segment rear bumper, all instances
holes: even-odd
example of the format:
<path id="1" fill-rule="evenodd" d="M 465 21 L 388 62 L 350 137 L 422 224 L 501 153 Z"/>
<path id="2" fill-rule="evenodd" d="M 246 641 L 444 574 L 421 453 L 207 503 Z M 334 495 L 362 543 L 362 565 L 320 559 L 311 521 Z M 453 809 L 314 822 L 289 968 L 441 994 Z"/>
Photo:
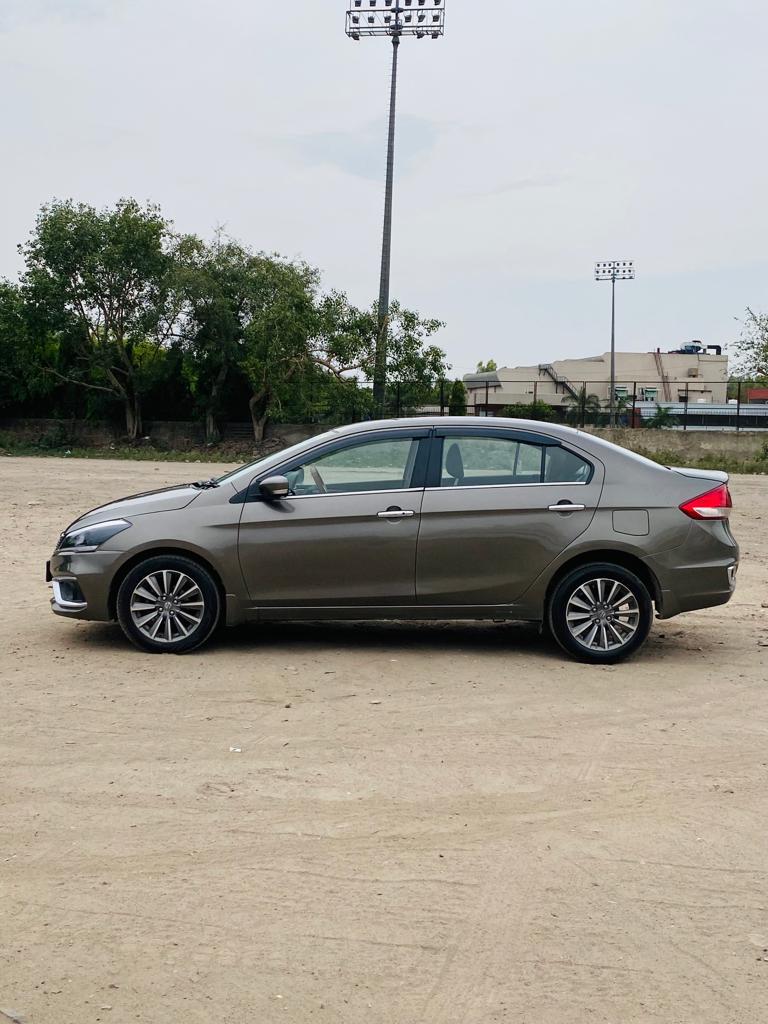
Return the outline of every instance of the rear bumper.
<path id="1" fill-rule="evenodd" d="M 665 620 L 681 613 L 726 604 L 731 598 L 735 590 L 739 560 L 739 549 L 726 524 L 721 522 L 695 524 L 683 545 L 644 559 L 659 583 L 658 617 Z"/>

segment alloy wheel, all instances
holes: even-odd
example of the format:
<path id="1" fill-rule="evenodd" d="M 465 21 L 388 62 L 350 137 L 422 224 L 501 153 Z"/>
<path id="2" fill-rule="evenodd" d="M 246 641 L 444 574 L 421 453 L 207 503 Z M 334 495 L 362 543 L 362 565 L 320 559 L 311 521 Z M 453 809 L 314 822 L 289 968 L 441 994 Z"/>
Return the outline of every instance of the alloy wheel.
<path id="1" fill-rule="evenodd" d="M 640 623 L 640 607 L 635 594 L 624 584 L 615 579 L 595 578 L 581 583 L 570 596 L 566 605 L 566 619 L 569 632 L 575 641 L 588 650 L 600 652 L 615 651 L 623 647 L 634 638 Z"/>
<path id="2" fill-rule="evenodd" d="M 130 599 L 130 614 L 135 627 L 146 638 L 158 643 L 172 643 L 189 637 L 201 624 L 205 610 L 205 601 L 200 587 L 196 581 L 182 571 L 162 569 L 148 574 L 135 586 Z"/>

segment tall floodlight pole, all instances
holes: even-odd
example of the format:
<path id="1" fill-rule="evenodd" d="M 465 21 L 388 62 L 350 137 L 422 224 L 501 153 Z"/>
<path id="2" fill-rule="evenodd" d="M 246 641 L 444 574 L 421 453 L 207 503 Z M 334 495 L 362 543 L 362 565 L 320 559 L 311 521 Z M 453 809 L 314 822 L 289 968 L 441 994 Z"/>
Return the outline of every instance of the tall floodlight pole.
<path id="1" fill-rule="evenodd" d="M 383 236 L 382 242 L 377 334 L 374 367 L 373 390 L 374 405 L 379 413 L 383 410 L 386 386 L 387 349 L 390 296 L 390 280 L 397 84 L 399 46 L 403 36 L 438 39 L 445 33 L 445 0 L 348 0 L 350 5 L 346 15 L 346 34 L 357 42 L 363 37 L 391 37 L 393 50 L 391 77 Z"/>
<path id="2" fill-rule="evenodd" d="M 609 418 L 610 428 L 616 427 L 616 385 L 615 362 L 615 284 L 617 280 L 631 280 L 635 278 L 634 261 L 602 261 L 595 264 L 595 280 L 600 281 L 611 280 L 611 348 L 610 371 Z"/>

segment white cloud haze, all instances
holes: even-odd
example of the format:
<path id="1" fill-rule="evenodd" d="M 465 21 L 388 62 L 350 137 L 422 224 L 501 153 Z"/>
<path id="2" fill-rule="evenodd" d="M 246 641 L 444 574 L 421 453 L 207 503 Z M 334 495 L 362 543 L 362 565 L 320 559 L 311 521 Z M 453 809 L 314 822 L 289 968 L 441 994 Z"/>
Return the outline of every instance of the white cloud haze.
<path id="1" fill-rule="evenodd" d="M 619 345 L 631 349 L 667 348 L 694 337 L 713 343 L 733 341 L 745 305 L 768 309 L 765 98 L 768 93 L 768 5 L 759 0 L 645 0 L 638 4 L 541 0 L 537 4 L 448 0 L 446 37 L 438 42 L 407 40 L 402 45 L 392 293 L 407 304 L 448 321 L 441 340 L 458 372 L 491 355 L 503 363 L 535 362 L 605 350 L 608 334 L 608 289 L 591 281 L 595 259 L 635 258 L 639 276 L 619 292 Z M 180 229 L 209 235 L 218 224 L 257 248 L 303 257 L 324 269 L 326 285 L 343 288 L 361 305 L 377 296 L 390 50 L 386 40 L 348 41 L 343 33 L 345 0 L 130 0 L 4 0 L 0 13 L 0 86 L 4 100 L 0 251 L 0 273 L 12 275 L 20 268 L 15 245 L 27 236 L 39 205 L 57 196 L 105 205 L 124 195 L 157 201 Z"/>

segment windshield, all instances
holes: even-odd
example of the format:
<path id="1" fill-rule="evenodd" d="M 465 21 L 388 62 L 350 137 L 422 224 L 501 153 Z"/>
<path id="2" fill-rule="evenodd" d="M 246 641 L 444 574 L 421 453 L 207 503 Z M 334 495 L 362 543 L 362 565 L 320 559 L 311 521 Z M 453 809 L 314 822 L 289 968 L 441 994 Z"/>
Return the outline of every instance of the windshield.
<path id="1" fill-rule="evenodd" d="M 271 467 L 279 465 L 288 459 L 327 441 L 337 436 L 337 431 L 331 430 L 308 439 L 292 446 L 285 448 L 253 462 L 240 467 L 216 479 L 219 484 L 228 482 L 238 487 L 247 483 L 254 477 L 268 471 Z"/>

